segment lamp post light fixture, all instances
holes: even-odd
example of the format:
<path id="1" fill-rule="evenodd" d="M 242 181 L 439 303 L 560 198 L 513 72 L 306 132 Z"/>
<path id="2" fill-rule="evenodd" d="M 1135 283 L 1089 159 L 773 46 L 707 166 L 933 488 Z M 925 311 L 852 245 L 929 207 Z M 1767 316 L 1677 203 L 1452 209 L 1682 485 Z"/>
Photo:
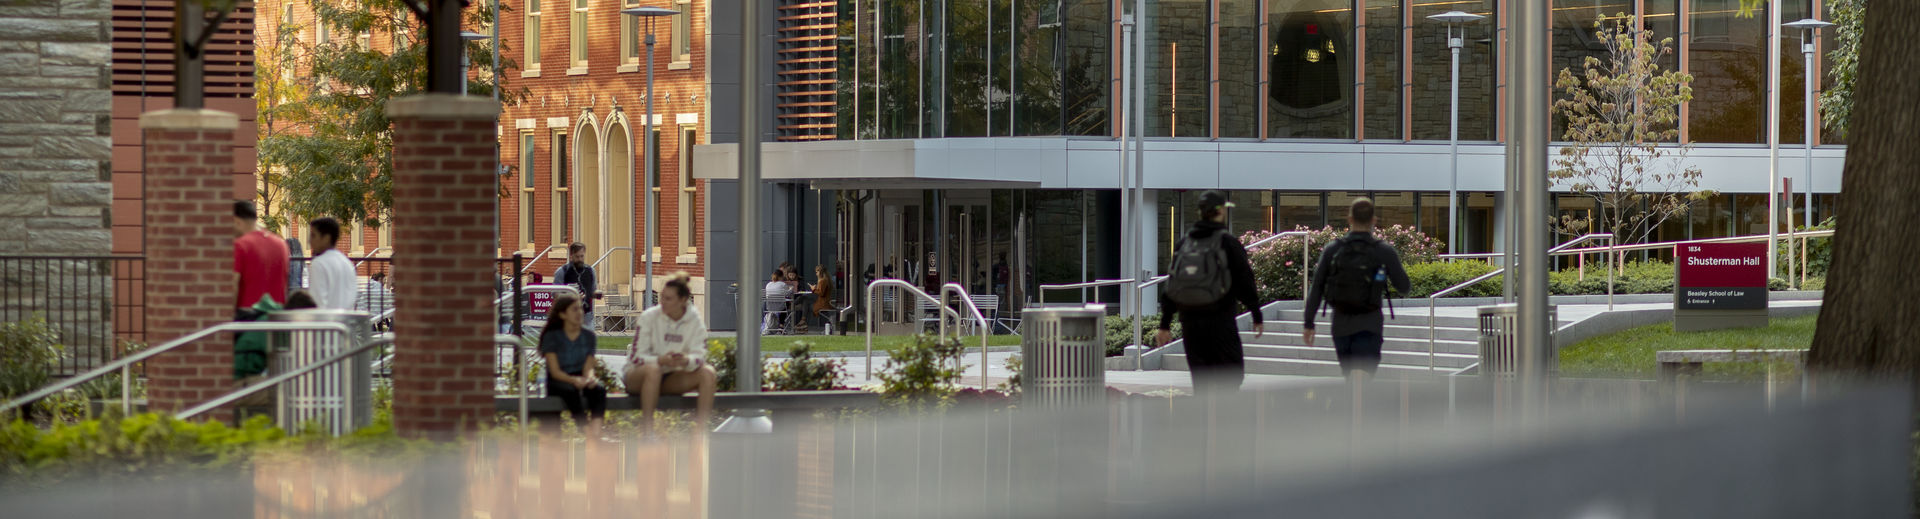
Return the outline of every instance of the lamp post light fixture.
<path id="1" fill-rule="evenodd" d="M 1463 46 L 1465 31 L 1464 25 L 1482 20 L 1484 16 L 1455 10 L 1428 16 L 1428 19 L 1446 24 L 1447 34 L 1447 43 L 1451 56 L 1450 131 L 1450 181 L 1448 207 L 1448 253 L 1460 253 L 1458 215 L 1460 202 L 1458 194 L 1458 114 L 1460 57 Z"/>
<path id="2" fill-rule="evenodd" d="M 1815 225 L 1814 201 L 1815 195 L 1813 181 L 1812 152 L 1815 128 L 1814 119 L 1815 115 L 1813 94 L 1818 73 L 1814 68 L 1815 47 L 1813 42 L 1818 30 L 1832 26 L 1832 23 L 1812 18 L 1809 18 L 1783 24 L 1784 27 L 1801 30 L 1801 43 L 1804 60 L 1803 74 L 1805 78 L 1804 103 L 1804 158 L 1806 186 L 1804 187 L 1805 195 L 1804 226 L 1810 228 Z"/>
<path id="3" fill-rule="evenodd" d="M 678 15 L 679 11 L 659 7 L 643 6 L 621 10 L 622 15 L 639 17 L 645 20 L 644 44 L 646 48 L 646 98 L 642 137 L 644 150 L 644 191 L 646 199 L 645 232 L 645 248 L 637 255 L 645 264 L 645 284 L 641 294 L 641 310 L 655 305 L 653 275 L 654 257 L 657 239 L 657 196 L 654 183 L 657 165 L 654 159 L 656 154 L 653 123 L 654 83 L 654 50 L 656 39 L 653 33 L 653 23 L 656 18 Z"/>
<path id="4" fill-rule="evenodd" d="M 461 56 L 461 72 L 460 95 L 468 95 L 468 74 L 470 66 L 470 56 L 463 45 Z M 472 31 L 462 31 L 460 35 L 463 42 L 470 42 L 490 39 L 492 36 Z"/>

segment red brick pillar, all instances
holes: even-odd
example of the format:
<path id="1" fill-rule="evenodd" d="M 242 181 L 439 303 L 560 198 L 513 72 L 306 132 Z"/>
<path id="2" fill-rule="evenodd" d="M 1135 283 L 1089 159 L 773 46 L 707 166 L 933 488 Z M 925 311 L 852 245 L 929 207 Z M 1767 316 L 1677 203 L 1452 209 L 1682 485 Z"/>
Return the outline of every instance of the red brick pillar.
<path id="1" fill-rule="evenodd" d="M 238 120 L 235 114 L 211 110 L 170 109 L 142 114 L 141 119 L 147 225 L 144 226 L 148 340 L 156 345 L 231 319 L 235 312 L 236 277 L 233 271 L 233 142 Z M 183 409 L 215 398 L 233 388 L 231 336 L 208 338 L 154 357 L 147 365 L 149 407 L 156 412 Z"/>
<path id="2" fill-rule="evenodd" d="M 437 94 L 426 94 L 395 100 L 386 107 L 394 128 L 393 209 L 396 349 L 393 373 L 395 427 L 403 435 L 445 437 L 490 420 L 493 413 L 496 312 L 493 306 L 497 185 L 495 148 L 499 103 L 486 98 Z"/>

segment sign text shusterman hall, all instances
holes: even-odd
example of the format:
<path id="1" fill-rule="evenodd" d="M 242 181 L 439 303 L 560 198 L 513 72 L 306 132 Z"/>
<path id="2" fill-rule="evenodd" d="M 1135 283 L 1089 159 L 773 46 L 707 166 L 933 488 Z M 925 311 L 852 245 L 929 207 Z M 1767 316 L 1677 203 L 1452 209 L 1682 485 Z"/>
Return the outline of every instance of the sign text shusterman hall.
<path id="1" fill-rule="evenodd" d="M 1675 299 L 1676 309 L 1720 310 L 1761 309 L 1767 308 L 1766 243 L 1716 243 L 1712 244 L 1686 244 L 1676 248 L 1676 268 Z"/>

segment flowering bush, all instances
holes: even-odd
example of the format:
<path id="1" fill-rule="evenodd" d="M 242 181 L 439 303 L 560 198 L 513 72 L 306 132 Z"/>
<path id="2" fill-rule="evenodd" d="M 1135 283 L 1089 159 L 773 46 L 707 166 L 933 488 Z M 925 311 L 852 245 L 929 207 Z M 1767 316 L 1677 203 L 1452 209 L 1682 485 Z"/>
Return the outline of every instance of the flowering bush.
<path id="1" fill-rule="evenodd" d="M 1317 230 L 1301 226 L 1293 230 L 1313 233 L 1304 238 L 1298 237 L 1279 238 L 1260 247 L 1250 248 L 1249 253 L 1261 301 L 1302 299 L 1305 295 L 1301 291 L 1306 271 L 1319 261 L 1319 256 L 1326 245 L 1346 235 L 1346 231 L 1326 226 Z M 1396 225 L 1375 229 L 1375 237 L 1392 246 L 1399 254 L 1403 264 L 1410 264 L 1436 261 L 1443 247 L 1440 242 L 1411 227 Z M 1254 231 L 1242 235 L 1241 242 L 1251 244 L 1274 234 L 1267 231 Z M 1301 264 L 1303 246 L 1307 249 L 1305 265 Z"/>

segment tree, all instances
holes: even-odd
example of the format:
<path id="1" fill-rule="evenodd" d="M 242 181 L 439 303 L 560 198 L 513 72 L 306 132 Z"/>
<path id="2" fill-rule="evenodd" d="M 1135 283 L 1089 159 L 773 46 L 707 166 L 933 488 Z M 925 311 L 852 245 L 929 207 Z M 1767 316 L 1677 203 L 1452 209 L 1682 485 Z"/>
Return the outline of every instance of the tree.
<path id="1" fill-rule="evenodd" d="M 1920 298 L 1920 276 L 1913 276 L 1913 263 L 1920 255 L 1920 242 L 1909 239 L 1911 223 L 1920 219 L 1920 148 L 1914 144 L 1920 135 L 1920 84 L 1912 80 L 1911 71 L 1920 69 L 1920 46 L 1905 32 L 1912 20 L 1920 19 L 1920 2 L 1877 2 L 1873 8 L 1877 16 L 1865 19 L 1860 35 L 1858 71 L 1853 98 L 1857 107 L 1851 120 L 1851 136 L 1837 202 L 1836 227 L 1846 231 L 1832 238 L 1833 262 L 1808 362 L 1811 371 L 1909 379 L 1920 370 L 1920 349 L 1913 340 L 1920 335 Z"/>
<path id="2" fill-rule="evenodd" d="M 1685 213 L 1693 202 L 1712 193 L 1698 190 L 1701 170 L 1683 165 L 1691 145 L 1662 145 L 1678 139 L 1678 107 L 1692 98 L 1690 74 L 1661 69 L 1658 58 L 1672 51 L 1672 38 L 1654 42 L 1652 32 L 1635 28 L 1626 14 L 1596 23 L 1597 36 L 1607 50 L 1606 58 L 1587 56 L 1578 75 L 1572 68 L 1561 70 L 1555 85 L 1566 95 L 1553 104 L 1568 122 L 1563 138 L 1570 143 L 1562 148 L 1548 177 L 1579 195 L 1591 197 L 1596 209 L 1585 218 L 1563 217 L 1557 225 L 1563 233 L 1580 235 L 1595 227 L 1611 232 L 1617 242 L 1643 242 L 1669 218 Z"/>
<path id="3" fill-rule="evenodd" d="M 388 101 L 424 92 L 426 80 L 426 33 L 401 0 L 365 0 L 354 2 L 312 2 L 317 20 L 331 32 L 326 41 L 278 41 L 266 53 L 294 58 L 296 78 L 288 91 L 300 94 L 274 106 L 275 125 L 288 124 L 261 135 L 261 171 L 275 172 L 268 176 L 284 194 L 286 211 L 299 218 L 328 216 L 377 228 L 386 221 L 392 202 L 392 125 L 385 112 Z M 468 82 L 468 94 L 489 97 L 507 71 L 518 67 L 513 61 L 504 59 L 499 77 L 480 71 L 478 80 Z M 466 42 L 466 50 L 473 63 L 492 63 L 492 49 L 483 42 Z M 492 22 L 490 10 L 484 6 L 465 12 L 466 25 L 482 27 Z M 521 91 L 502 91 L 502 102 L 510 104 L 525 94 Z"/>
<path id="4" fill-rule="evenodd" d="M 1864 27 L 1864 12 L 1865 0 L 1829 0 L 1831 21 L 1837 25 L 1826 30 L 1835 32 L 1837 47 L 1827 53 L 1827 57 L 1831 62 L 1831 82 L 1821 94 L 1819 107 L 1822 111 L 1823 126 L 1843 136 L 1847 134 L 1853 106 L 1853 95 L 1861 41 L 1861 34 Z"/>
<path id="5" fill-rule="evenodd" d="M 288 109 L 288 101 L 305 97 L 307 92 L 299 78 L 297 66 L 302 60 L 301 48 L 296 46 L 299 27 L 291 23 L 289 19 L 280 20 L 273 42 L 255 49 L 255 72 L 257 120 L 257 138 L 262 142 L 273 140 L 280 132 L 285 131 L 286 119 L 282 114 Z M 262 221 L 267 229 L 280 233 L 288 222 L 288 217 L 278 209 L 284 195 L 285 174 L 279 164 L 264 154 L 258 158 L 256 196 L 260 203 Z"/>

